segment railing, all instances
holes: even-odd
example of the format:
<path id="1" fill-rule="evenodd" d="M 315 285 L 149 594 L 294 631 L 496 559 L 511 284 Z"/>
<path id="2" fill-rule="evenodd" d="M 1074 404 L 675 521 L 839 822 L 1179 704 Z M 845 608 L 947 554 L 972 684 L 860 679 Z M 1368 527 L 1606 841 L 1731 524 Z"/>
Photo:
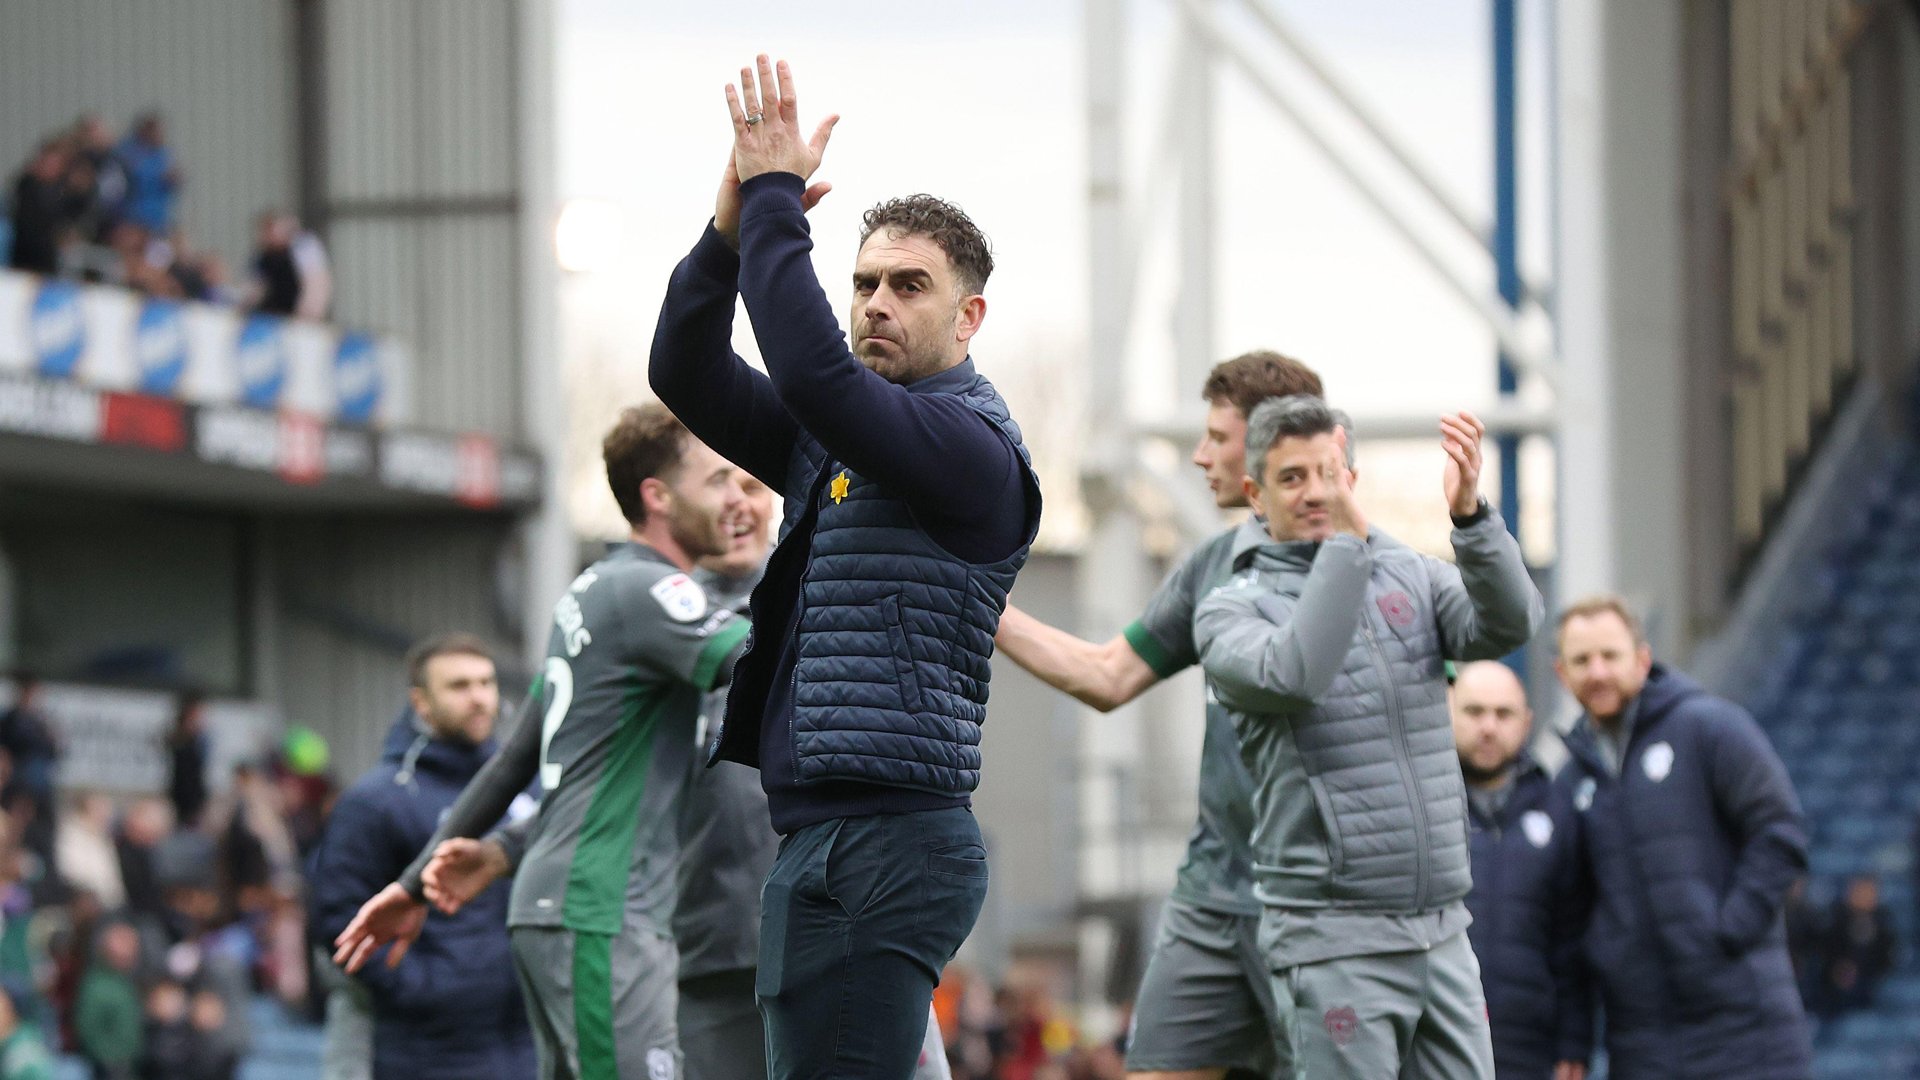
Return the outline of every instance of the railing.
<path id="1" fill-rule="evenodd" d="M 1856 369 L 1853 326 L 1853 227 L 1855 204 L 1851 165 L 1853 104 L 1848 60 L 1870 17 L 1857 0 L 1735 0 L 1730 10 L 1730 121 L 1734 165 L 1726 184 L 1731 227 L 1733 381 L 1734 535 L 1744 556 L 1755 554 L 1835 408 L 1836 392 L 1850 381 Z"/>
<path id="2" fill-rule="evenodd" d="M 129 392 L 203 405 L 235 405 L 304 416 L 320 422 L 387 427 L 404 425 L 410 417 L 407 389 L 412 365 L 404 346 L 391 338 L 344 330 L 329 324 L 251 313 L 229 306 L 145 296 L 120 287 L 88 285 L 0 270 L 0 373 L 75 381 L 100 390 Z"/>

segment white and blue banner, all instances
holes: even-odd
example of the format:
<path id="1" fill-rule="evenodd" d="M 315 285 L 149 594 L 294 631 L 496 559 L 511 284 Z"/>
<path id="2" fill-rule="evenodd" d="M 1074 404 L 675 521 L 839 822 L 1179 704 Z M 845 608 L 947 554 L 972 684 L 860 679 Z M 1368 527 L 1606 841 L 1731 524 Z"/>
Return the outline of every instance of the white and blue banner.
<path id="1" fill-rule="evenodd" d="M 31 331 L 31 310 L 37 284 L 34 278 L 26 274 L 0 270 L 0 372 L 26 373 L 32 369 L 34 360 Z"/>
<path id="2" fill-rule="evenodd" d="M 371 334 L 349 333 L 342 336 L 335 352 L 333 373 L 336 407 L 335 419 L 342 423 L 367 424 L 373 420 L 381 402 L 382 382 L 380 344 Z"/>
<path id="3" fill-rule="evenodd" d="M 135 340 L 136 327 L 143 298 L 124 289 L 84 287 L 80 290 L 80 307 L 84 328 L 84 344 L 80 358 L 70 377 L 97 388 L 124 391 L 137 390 L 139 381 Z"/>
<path id="4" fill-rule="evenodd" d="M 289 410 L 320 420 L 372 426 L 404 426 L 409 420 L 410 355 L 398 340 L 362 332 L 346 332 L 331 324 L 256 314 L 231 306 L 145 296 L 121 287 L 88 285 L 0 269 L 0 372 L 71 381 L 94 389 L 124 391 L 206 405 L 241 405 L 264 410 Z"/>
<path id="5" fill-rule="evenodd" d="M 36 370 L 42 376 L 64 378 L 73 374 L 84 349 L 86 337 L 79 285 L 63 280 L 49 279 L 41 282 L 30 311 L 30 330 Z"/>
<path id="6" fill-rule="evenodd" d="M 235 349 L 234 360 L 238 377 L 240 402 L 256 408 L 271 409 L 278 407 L 287 372 L 287 360 L 282 320 L 274 316 L 255 314 L 246 318 L 241 327 Z"/>
<path id="7" fill-rule="evenodd" d="M 188 348 L 184 317 L 184 305 L 178 301 L 160 298 L 148 298 L 142 305 L 136 322 L 133 347 L 138 375 L 137 386 L 140 392 L 158 396 L 177 396 L 187 368 Z"/>

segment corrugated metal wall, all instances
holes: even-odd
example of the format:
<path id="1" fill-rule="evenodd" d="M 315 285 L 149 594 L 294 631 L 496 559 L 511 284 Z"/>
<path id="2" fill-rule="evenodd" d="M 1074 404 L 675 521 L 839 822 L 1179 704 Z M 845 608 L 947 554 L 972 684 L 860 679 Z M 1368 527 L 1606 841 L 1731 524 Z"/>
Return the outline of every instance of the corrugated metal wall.
<path id="1" fill-rule="evenodd" d="M 412 354 L 413 423 L 523 439 L 523 323 L 539 303 L 522 290 L 523 211 L 519 72 L 525 27 L 550 16 L 550 0 L 0 0 L 0 172 L 10 177 L 40 138 L 86 111 L 98 111 L 117 127 L 149 107 L 165 111 L 185 178 L 183 218 L 191 233 L 241 267 L 252 249 L 252 218 L 269 205 L 296 208 L 327 235 L 334 265 L 336 322 L 398 335 Z M 382 734 L 405 701 L 397 650 L 413 637 L 454 628 L 477 631 L 520 656 L 517 628 L 501 623 L 498 553 L 515 529 L 505 520 L 452 517 L 261 521 L 251 666 L 258 694 L 332 739 L 341 776 L 349 777 L 375 759 Z"/>
<path id="2" fill-rule="evenodd" d="M 519 0 L 317 0 L 320 126 L 303 145 L 321 158 L 319 191 L 301 191 L 296 0 L 4 0 L 0 7 L 0 171 L 11 177 L 40 138 L 86 111 L 98 111 L 116 128 L 149 107 L 164 110 L 185 178 L 182 211 L 188 234 L 220 252 L 239 272 L 252 247 L 252 218 L 268 206 L 305 207 L 327 234 L 335 264 L 337 321 L 401 336 L 413 350 L 416 423 L 520 438 L 519 212 L 514 31 Z"/>
<path id="3" fill-rule="evenodd" d="M 341 319 L 395 332 L 410 342 L 415 354 L 414 411 L 418 423 L 519 436 L 518 214 L 513 29 L 518 5 L 512 0 L 325 0 L 322 32 L 327 114 L 325 184 Z"/>
<path id="4" fill-rule="evenodd" d="M 382 737 L 406 702 L 405 677 L 394 644 L 377 640 L 381 631 L 396 631 L 410 639 L 456 630 L 474 632 L 495 643 L 512 668 L 519 642 L 499 624 L 494 593 L 499 553 L 510 532 L 506 522 L 487 527 L 470 521 L 380 521 L 276 522 L 267 533 L 278 617 L 271 631 L 279 699 L 287 722 L 309 725 L 330 740 L 337 776 L 346 781 L 377 760 Z M 522 688 L 503 671 L 503 694 L 514 699 Z"/>
<path id="5" fill-rule="evenodd" d="M 172 142 L 184 176 L 181 216 L 189 235 L 239 267 L 252 247 L 252 219 L 263 208 L 292 205 L 295 193 L 290 3 L 277 0 L 0 0 L 0 170 L 10 179 L 40 139 L 85 112 L 99 112 L 118 132 L 138 113 L 155 107 L 167 114 Z"/>
<path id="6" fill-rule="evenodd" d="M 1738 0 L 1730 7 L 1732 162 L 1728 183 L 1732 240 L 1732 333 L 1737 359 L 1733 389 L 1734 535 L 1744 551 L 1756 550 L 1767 534 L 1769 519 L 1789 498 L 1793 475 L 1814 449 L 1814 438 L 1834 407 L 1834 389 L 1849 380 L 1856 366 L 1852 223 L 1858 210 L 1854 192 L 1852 53 L 1868 27 L 1868 9 L 1852 0 L 1781 4 L 1763 0 Z"/>

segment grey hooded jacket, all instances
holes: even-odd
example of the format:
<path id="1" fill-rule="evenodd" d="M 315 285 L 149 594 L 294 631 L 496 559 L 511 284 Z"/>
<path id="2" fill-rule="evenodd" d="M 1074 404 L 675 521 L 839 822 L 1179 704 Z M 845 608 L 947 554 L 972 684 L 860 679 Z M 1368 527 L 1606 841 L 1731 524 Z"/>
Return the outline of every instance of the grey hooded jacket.
<path id="1" fill-rule="evenodd" d="M 1458 905 L 1470 889 L 1467 808 L 1446 699 L 1443 662 L 1498 658 L 1527 643 L 1544 614 L 1543 603 L 1501 518 L 1483 506 L 1481 513 L 1453 530 L 1456 565 L 1416 552 L 1374 529 L 1365 543 L 1347 534 L 1315 542 L 1270 543 L 1243 554 L 1240 574 L 1201 603 L 1196 616 L 1196 639 L 1212 691 L 1231 712 L 1255 784 L 1253 853 L 1256 893 L 1269 910 L 1412 916 Z M 1465 926 L 1462 914 L 1448 921 L 1451 932 Z"/>

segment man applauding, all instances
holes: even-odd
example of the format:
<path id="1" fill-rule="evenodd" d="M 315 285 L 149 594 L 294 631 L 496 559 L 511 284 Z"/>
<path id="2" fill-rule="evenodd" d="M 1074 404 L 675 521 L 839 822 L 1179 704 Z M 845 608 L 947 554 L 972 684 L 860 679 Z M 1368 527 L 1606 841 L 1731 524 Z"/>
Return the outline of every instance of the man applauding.
<path id="1" fill-rule="evenodd" d="M 1457 565 L 1413 552 L 1370 526 L 1355 497 L 1348 421 L 1317 399 L 1294 397 L 1261 404 L 1248 420 L 1249 499 L 1265 514 L 1271 542 L 1244 553 L 1241 576 L 1200 604 L 1195 637 L 1210 684 L 1233 718 L 1253 780 L 1255 895 L 1264 904 L 1260 936 L 1281 1002 L 1291 1001 L 1295 1069 L 1318 1080 L 1416 1076 L 1431 1080 L 1492 1080 L 1492 1050 L 1477 961 L 1465 935 L 1470 878 L 1466 802 L 1447 709 L 1444 661 L 1496 658 L 1526 643 L 1543 611 L 1515 542 L 1478 492 L 1483 427 L 1468 413 L 1442 418 L 1447 493 Z"/>
<path id="2" fill-rule="evenodd" d="M 752 645 L 735 675 L 716 755 L 760 768 L 774 827 L 785 837 L 764 891 L 756 991 L 767 1025 L 770 1076 L 900 1079 L 915 1067 L 938 973 L 969 933 L 986 894 L 986 852 L 969 804 L 978 776 L 994 630 L 1040 521 L 1039 486 L 1005 402 L 969 359 L 968 346 L 987 312 L 982 291 L 994 263 L 985 237 L 959 208 L 925 194 L 889 201 L 866 213 L 853 281 L 851 350 L 814 273 L 806 211 L 827 189 L 809 185 L 837 117 L 803 135 L 790 71 L 762 56 L 727 93 L 735 140 L 710 227 L 672 276 L 653 345 L 651 386 L 699 438 L 785 496 L 783 537 L 751 599 Z M 737 295 L 744 300 L 767 370 L 759 374 L 729 348 Z"/>

